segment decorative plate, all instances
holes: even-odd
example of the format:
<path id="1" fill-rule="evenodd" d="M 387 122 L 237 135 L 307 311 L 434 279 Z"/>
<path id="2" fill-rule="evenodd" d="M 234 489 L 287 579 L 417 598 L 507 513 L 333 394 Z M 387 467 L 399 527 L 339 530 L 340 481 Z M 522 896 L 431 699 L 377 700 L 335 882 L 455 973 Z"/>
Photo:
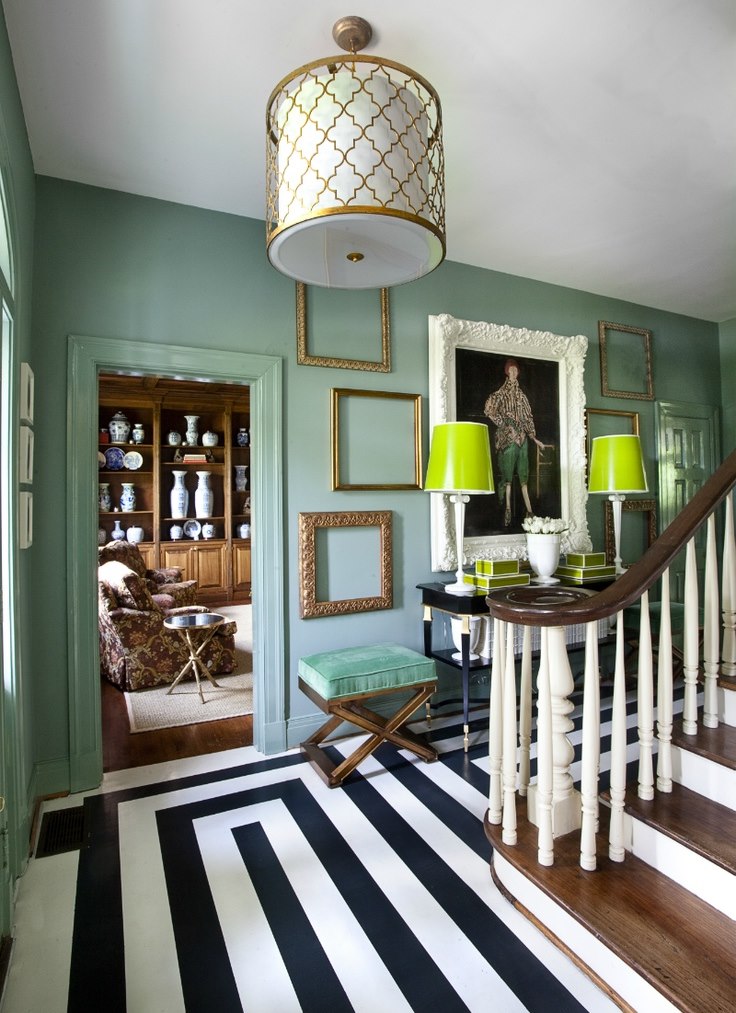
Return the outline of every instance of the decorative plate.
<path id="1" fill-rule="evenodd" d="M 119 447 L 115 446 L 107 449 L 104 453 L 107 468 L 110 470 L 119 470 L 123 469 L 125 456 L 124 452 Z"/>
<path id="2" fill-rule="evenodd" d="M 136 470 L 140 469 L 143 463 L 143 457 L 138 451 L 129 451 L 124 456 L 124 467 L 130 470 Z"/>
<path id="3" fill-rule="evenodd" d="M 105 468 L 106 464 L 106 459 L 104 453 L 98 451 L 98 468 L 101 469 Z"/>
<path id="4" fill-rule="evenodd" d="M 188 537 L 195 539 L 197 539 L 201 531 L 201 524 L 196 519 L 191 519 L 186 521 L 183 527 L 184 534 Z"/>

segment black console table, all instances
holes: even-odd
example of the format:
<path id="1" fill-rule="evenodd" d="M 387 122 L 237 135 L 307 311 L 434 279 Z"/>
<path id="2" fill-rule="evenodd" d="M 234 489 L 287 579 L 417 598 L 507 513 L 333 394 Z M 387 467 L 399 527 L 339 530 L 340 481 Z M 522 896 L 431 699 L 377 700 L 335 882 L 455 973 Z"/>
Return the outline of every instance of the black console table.
<path id="1" fill-rule="evenodd" d="M 464 749 L 468 749 L 469 720 L 469 687 L 470 671 L 477 669 L 490 669 L 490 661 L 483 659 L 470 661 L 470 629 L 472 616 L 489 616 L 489 610 L 486 601 L 487 591 L 479 589 L 464 595 L 451 594 L 445 590 L 445 584 L 437 582 L 416 585 L 422 594 L 424 630 L 424 656 L 435 658 L 453 667 L 460 668 L 462 673 L 463 712 L 464 730 Z M 435 611 L 464 620 L 461 635 L 460 663 L 453 657 L 454 651 L 450 650 L 434 651 L 432 647 L 432 624 Z"/>

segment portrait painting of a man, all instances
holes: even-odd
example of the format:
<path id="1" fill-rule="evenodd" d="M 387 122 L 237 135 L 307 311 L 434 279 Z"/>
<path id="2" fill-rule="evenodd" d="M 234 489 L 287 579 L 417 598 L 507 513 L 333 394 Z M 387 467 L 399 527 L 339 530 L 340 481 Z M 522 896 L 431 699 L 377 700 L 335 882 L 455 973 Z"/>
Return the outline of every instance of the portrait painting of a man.
<path id="1" fill-rule="evenodd" d="M 470 537 L 520 532 L 522 519 L 531 515 L 560 516 L 559 435 L 559 383 L 557 362 L 460 348 L 456 352 L 456 403 L 458 420 L 481 422 L 488 424 L 496 497 L 472 497 L 466 509 L 465 531 Z"/>

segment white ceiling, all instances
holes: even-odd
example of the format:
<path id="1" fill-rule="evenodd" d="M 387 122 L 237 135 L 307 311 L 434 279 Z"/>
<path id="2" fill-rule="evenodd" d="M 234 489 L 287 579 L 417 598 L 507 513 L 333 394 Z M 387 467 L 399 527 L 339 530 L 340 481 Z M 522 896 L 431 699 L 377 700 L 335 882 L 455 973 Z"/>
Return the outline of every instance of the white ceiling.
<path id="1" fill-rule="evenodd" d="M 715 321 L 736 318 L 736 8 L 734 0 L 472 0 L 436 8 L 425 0 L 366 0 L 356 9 L 323 0 L 3 0 L 36 173 L 260 219 L 264 219 L 265 105 L 273 85 L 303 63 L 338 52 L 330 33 L 336 18 L 356 12 L 372 23 L 375 37 L 366 52 L 403 62 L 428 79 L 439 93 L 443 107 L 447 190 L 447 255 L 449 259 Z"/>

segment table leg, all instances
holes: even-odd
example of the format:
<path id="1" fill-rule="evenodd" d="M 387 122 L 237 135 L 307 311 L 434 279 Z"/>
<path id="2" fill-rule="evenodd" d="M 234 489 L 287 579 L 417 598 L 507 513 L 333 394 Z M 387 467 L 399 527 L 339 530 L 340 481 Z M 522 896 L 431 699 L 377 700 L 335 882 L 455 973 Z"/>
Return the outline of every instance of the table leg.
<path id="1" fill-rule="evenodd" d="M 426 657 L 432 657 L 432 611 L 430 606 L 425 605 L 423 611 L 424 652 Z M 427 724 L 431 724 L 431 697 L 425 701 L 425 711 Z"/>
<path id="2" fill-rule="evenodd" d="M 188 661 L 169 688 L 168 693 L 169 695 L 191 668 L 194 674 L 201 702 L 205 704 L 200 677 L 200 670 L 213 686 L 218 687 L 218 684 L 200 658 L 200 654 L 219 627 L 215 626 L 209 629 L 197 647 L 193 641 L 191 629 L 187 628 L 183 630 L 188 647 L 190 656 Z"/>
<path id="3" fill-rule="evenodd" d="M 463 705 L 464 735 L 464 751 L 467 752 L 469 744 L 469 689 L 470 649 L 470 616 L 464 615 L 460 617 L 462 621 L 461 634 L 461 654 L 462 676 Z"/>

